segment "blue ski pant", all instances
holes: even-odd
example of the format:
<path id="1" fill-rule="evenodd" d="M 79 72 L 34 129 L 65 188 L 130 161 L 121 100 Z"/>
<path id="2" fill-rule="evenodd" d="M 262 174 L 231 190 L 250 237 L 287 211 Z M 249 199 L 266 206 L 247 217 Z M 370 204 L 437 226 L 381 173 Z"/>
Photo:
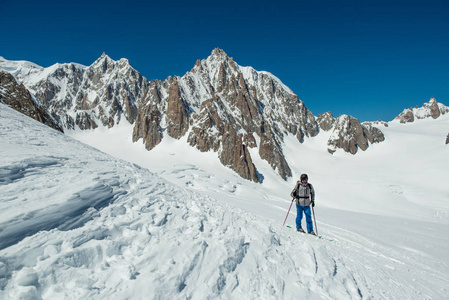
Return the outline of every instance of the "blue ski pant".
<path id="1" fill-rule="evenodd" d="M 304 206 L 296 205 L 297 209 L 296 226 L 297 230 L 298 229 L 302 228 L 301 223 L 303 216 L 303 211 L 306 217 L 307 228 L 307 232 L 312 232 L 313 230 L 313 224 L 311 212 L 311 207 L 309 206 Z"/>

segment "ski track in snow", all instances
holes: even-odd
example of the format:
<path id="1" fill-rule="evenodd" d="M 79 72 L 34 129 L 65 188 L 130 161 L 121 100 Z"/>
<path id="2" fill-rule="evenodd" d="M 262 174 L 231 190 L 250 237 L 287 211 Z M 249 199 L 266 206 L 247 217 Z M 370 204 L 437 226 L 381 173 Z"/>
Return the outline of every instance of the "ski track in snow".
<path id="1" fill-rule="evenodd" d="M 419 261 L 423 254 L 391 249 L 342 228 L 320 222 L 319 226 L 326 234 L 323 239 L 297 233 L 291 229 L 281 227 L 278 223 L 208 196 L 175 185 L 139 166 L 116 159 L 29 119 L 0 104 L 0 137 L 1 141 L 0 162 L 0 216 L 0 298 L 5 299 L 316 299 L 405 299 L 443 298 L 448 295 L 448 275 L 428 268 L 425 261 Z M 186 170 L 194 170 L 199 177 L 211 178 L 195 166 L 183 165 L 173 176 L 182 176 Z M 230 181 L 219 187 L 233 194 L 239 187 Z"/>
<path id="2" fill-rule="evenodd" d="M 333 247 L 332 251 L 338 250 L 336 257 L 351 262 L 351 269 L 355 282 L 365 282 L 360 287 L 360 295 L 374 295 L 379 294 L 380 290 L 378 284 L 382 282 L 389 285 L 388 291 L 382 291 L 381 296 L 387 298 L 405 298 L 424 299 L 433 295 L 443 295 L 447 294 L 448 278 L 447 274 L 439 272 L 431 268 L 428 263 L 431 258 L 424 253 L 414 253 L 410 251 L 397 250 L 383 246 L 353 232 L 327 224 L 321 224 L 325 229 L 327 234 L 333 237 L 338 244 L 338 248 Z M 406 297 L 402 296 L 405 289 L 408 289 Z M 359 276 L 370 272 L 372 276 Z M 439 288 L 435 292 L 435 286 Z M 354 252 L 358 254 L 355 257 Z"/>

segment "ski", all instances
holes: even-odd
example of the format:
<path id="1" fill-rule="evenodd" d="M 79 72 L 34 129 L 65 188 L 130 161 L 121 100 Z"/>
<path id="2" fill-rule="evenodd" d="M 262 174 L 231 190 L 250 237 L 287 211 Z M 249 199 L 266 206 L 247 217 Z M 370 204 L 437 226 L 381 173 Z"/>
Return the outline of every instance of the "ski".
<path id="1" fill-rule="evenodd" d="M 305 232 L 302 234 L 306 234 L 308 235 L 317 237 L 317 238 L 329 241 L 334 241 L 333 239 L 329 239 L 324 237 L 321 235 L 307 234 L 309 233 Z M 290 225 L 286 225 L 286 227 L 292 229 L 297 229 L 290 226 Z"/>

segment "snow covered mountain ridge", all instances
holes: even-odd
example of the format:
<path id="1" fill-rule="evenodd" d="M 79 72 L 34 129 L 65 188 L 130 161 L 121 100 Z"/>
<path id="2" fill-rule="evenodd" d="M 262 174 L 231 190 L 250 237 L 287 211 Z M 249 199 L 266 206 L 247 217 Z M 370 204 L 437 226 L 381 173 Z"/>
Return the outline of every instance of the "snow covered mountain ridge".
<path id="1" fill-rule="evenodd" d="M 203 152 L 216 152 L 222 164 L 228 166 L 244 178 L 261 183 L 264 176 L 253 162 L 256 155 L 269 164 L 276 173 L 285 180 L 293 174 L 283 152 L 283 144 L 286 136 L 293 135 L 301 144 L 322 132 L 331 132 L 328 142 L 328 152 L 333 153 L 340 149 L 355 155 L 359 150 L 366 151 L 370 144 L 383 142 L 385 138 L 381 129 L 386 123 L 361 122 L 350 116 L 334 117 L 328 113 L 315 117 L 298 97 L 276 77 L 269 72 L 257 71 L 250 67 L 241 67 L 222 50 L 216 48 L 207 59 L 198 60 L 192 69 L 183 76 L 170 77 L 163 81 L 157 80 L 148 81 L 124 59 L 114 61 L 104 54 L 89 67 L 73 63 L 67 64 L 56 64 L 46 69 L 29 62 L 13 62 L 0 58 L 0 68 L 13 74 L 17 80 L 29 89 L 37 106 L 41 107 L 65 130 L 83 129 L 88 130 L 103 127 L 112 128 L 125 120 L 133 125 L 132 138 L 134 142 L 143 141 L 147 150 L 153 150 L 166 135 L 176 139 L 185 138 L 187 143 Z"/>
<path id="2" fill-rule="evenodd" d="M 441 116 L 449 112 L 449 107 L 448 107 L 441 103 L 438 103 L 435 98 L 432 97 L 428 103 L 424 103 L 422 107 L 418 108 L 418 107 L 406 109 L 394 119 L 399 121 L 401 123 L 410 123 L 416 120 L 430 118 L 436 119 Z"/>

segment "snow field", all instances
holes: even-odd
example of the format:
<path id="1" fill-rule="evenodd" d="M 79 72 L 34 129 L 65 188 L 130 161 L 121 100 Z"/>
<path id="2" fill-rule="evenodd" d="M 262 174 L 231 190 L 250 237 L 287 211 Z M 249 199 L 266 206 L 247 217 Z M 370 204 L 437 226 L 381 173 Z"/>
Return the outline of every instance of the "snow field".
<path id="1" fill-rule="evenodd" d="M 283 149 L 294 176 L 286 182 L 279 179 L 266 162 L 257 157 L 257 149 L 250 149 L 253 160 L 258 170 L 264 177 L 263 184 L 248 183 L 219 164 L 216 153 L 202 153 L 180 141 L 164 138 L 163 142 L 150 152 L 146 152 L 139 143 L 132 144 L 126 131 L 82 132 L 76 138 L 114 155 L 137 163 L 150 169 L 171 182 L 264 217 L 278 224 L 283 221 L 290 203 L 290 192 L 302 172 L 308 173 L 317 193 L 317 219 L 320 232 L 329 235 L 339 243 L 349 244 L 345 249 L 351 256 L 360 257 L 360 252 L 370 254 L 363 260 L 366 265 L 373 264 L 366 269 L 350 266 L 360 272 L 370 270 L 384 270 L 371 272 L 373 277 L 397 278 L 398 283 L 394 285 L 368 276 L 369 282 L 378 282 L 375 289 L 362 290 L 364 295 L 383 295 L 382 297 L 400 297 L 408 289 L 410 297 L 425 298 L 435 294 L 437 298 L 448 294 L 446 287 L 449 282 L 445 271 L 449 263 L 447 226 L 449 222 L 449 206 L 447 188 L 449 161 L 445 160 L 449 148 L 443 143 L 449 123 L 448 115 L 436 120 L 419 120 L 413 124 L 389 123 L 389 127 L 380 127 L 386 136 L 387 142 L 373 145 L 365 152 L 361 151 L 355 156 L 339 151 L 332 155 L 327 154 L 326 143 L 330 134 L 324 132 L 300 145 L 294 137 L 286 135 Z M 296 214 L 294 206 L 288 219 L 292 226 Z M 110 144 L 114 135 L 117 146 Z M 126 149 L 121 157 L 118 148 Z M 345 257 L 347 252 L 334 254 Z M 359 260 L 351 259 L 355 265 Z M 392 266 L 390 262 L 396 262 L 397 266 Z M 410 283 L 419 282 L 407 288 Z M 395 286 L 393 292 L 388 289 Z"/>
<path id="2" fill-rule="evenodd" d="M 352 282 L 348 288 L 332 289 L 325 268 L 317 272 L 317 258 L 310 250 L 319 251 L 328 259 L 325 249 L 316 241 L 310 240 L 315 246 L 300 243 L 291 237 L 291 231 L 281 228 L 270 221 L 207 197 L 173 185 L 142 168 L 113 158 L 56 132 L 1 105 L 2 148 L 0 168 L 6 179 L 0 185 L 2 210 L 0 264 L 0 297 L 7 299 L 37 299 L 110 298 L 193 299 L 238 297 L 247 298 L 291 298 L 300 293 L 314 298 L 329 297 L 333 295 L 351 296 L 357 289 Z M 317 276 L 323 276 L 321 285 L 314 284 Z"/>
<path id="3" fill-rule="evenodd" d="M 372 204 L 329 194 L 324 186 L 337 187 L 339 182 L 329 180 L 338 172 L 328 167 L 329 175 L 319 172 L 318 158 L 327 157 L 319 166 L 337 166 L 346 160 L 344 155 L 322 156 L 318 152 L 297 149 L 286 141 L 285 151 L 298 156 L 294 173 L 309 172 L 319 196 L 315 210 L 322 239 L 298 233 L 294 230 L 281 227 L 289 204 L 289 195 L 295 179 L 278 184 L 268 167 L 256 162 L 265 177 L 264 185 L 248 183 L 220 164 L 214 153 L 203 153 L 168 139 L 166 144 L 145 156 L 139 154 L 140 148 L 115 135 L 115 140 L 104 132 L 106 139 L 92 133 L 93 140 L 132 159 L 155 166 L 153 170 L 176 184 L 171 183 L 144 168 L 112 157 L 63 135 L 0 105 L 0 172 L 2 180 L 0 184 L 0 298 L 5 299 L 224 299 L 367 299 L 371 298 L 390 299 L 444 299 L 448 294 L 447 224 L 444 212 L 438 217 L 426 214 L 419 219 L 390 216 Z M 366 174 L 349 165 L 350 170 L 361 176 L 358 191 L 373 187 L 368 179 L 376 176 L 377 169 L 368 169 Z M 389 201 L 396 201 L 395 191 L 408 191 L 410 187 L 404 179 L 392 191 L 384 192 Z M 413 218 L 418 212 L 407 207 L 408 197 L 404 196 L 399 204 Z M 429 200 L 432 205 L 440 203 L 442 212 L 446 211 L 441 193 L 435 191 L 436 200 Z M 294 205 L 287 222 L 292 226 L 295 216 Z M 374 184 L 382 186 L 386 184 L 380 176 Z M 345 210 L 335 210 L 331 201 L 340 201 L 337 206 Z M 345 181 L 354 179 L 345 174 L 339 178 Z M 315 141 L 303 146 L 313 149 Z M 373 214 L 365 213 L 373 206 Z M 191 158 L 190 163 L 185 162 L 185 156 Z M 354 164 L 363 163 L 363 158 Z"/>

